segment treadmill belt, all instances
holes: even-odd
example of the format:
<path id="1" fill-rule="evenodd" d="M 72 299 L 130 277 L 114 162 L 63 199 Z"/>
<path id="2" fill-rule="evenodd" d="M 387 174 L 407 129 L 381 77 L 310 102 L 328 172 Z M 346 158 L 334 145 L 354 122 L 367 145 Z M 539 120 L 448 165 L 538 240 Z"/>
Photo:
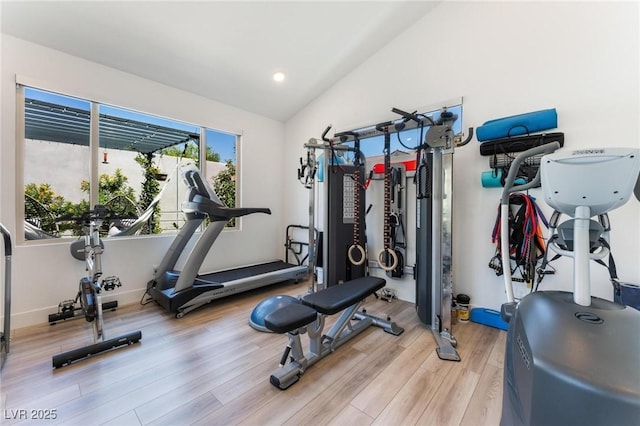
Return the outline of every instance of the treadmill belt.
<path id="1" fill-rule="evenodd" d="M 208 274 L 197 277 L 195 284 L 223 283 L 237 280 L 249 277 L 296 267 L 296 265 L 291 264 L 280 261 L 274 261 L 268 263 L 260 264 L 223 271 Z"/>

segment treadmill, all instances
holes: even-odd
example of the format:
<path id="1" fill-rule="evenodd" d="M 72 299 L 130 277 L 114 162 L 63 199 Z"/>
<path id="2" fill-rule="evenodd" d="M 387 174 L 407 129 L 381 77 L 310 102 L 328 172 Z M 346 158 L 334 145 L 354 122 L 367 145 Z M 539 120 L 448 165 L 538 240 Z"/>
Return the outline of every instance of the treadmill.
<path id="1" fill-rule="evenodd" d="M 268 285 L 289 280 L 300 280 L 307 278 L 308 270 L 307 265 L 295 265 L 279 260 L 205 274 L 197 273 L 215 241 L 230 219 L 256 213 L 272 214 L 269 208 L 228 208 L 220 200 L 211 187 L 196 169 L 188 169 L 183 172 L 183 179 L 188 189 L 187 198 L 183 205 L 186 222 L 176 236 L 147 286 L 147 294 L 164 308 L 179 318 L 191 311 L 216 299 Z M 181 272 L 174 269 L 186 246 L 198 228 L 207 217 L 210 222 L 189 254 Z"/>

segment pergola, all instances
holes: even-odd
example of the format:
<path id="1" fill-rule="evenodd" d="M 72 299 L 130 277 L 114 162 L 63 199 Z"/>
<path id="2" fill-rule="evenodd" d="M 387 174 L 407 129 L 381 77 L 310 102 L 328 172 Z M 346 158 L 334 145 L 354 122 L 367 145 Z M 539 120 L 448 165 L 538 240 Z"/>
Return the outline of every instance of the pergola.
<path id="1" fill-rule="evenodd" d="M 192 141 L 198 142 L 200 136 L 196 133 L 130 119 L 113 116 L 105 114 L 99 114 L 99 134 L 100 146 L 113 149 L 133 151 L 148 155 L 166 148 Z M 30 139 L 89 146 L 90 134 L 90 111 L 56 104 L 34 99 L 25 99 L 25 138 Z"/>

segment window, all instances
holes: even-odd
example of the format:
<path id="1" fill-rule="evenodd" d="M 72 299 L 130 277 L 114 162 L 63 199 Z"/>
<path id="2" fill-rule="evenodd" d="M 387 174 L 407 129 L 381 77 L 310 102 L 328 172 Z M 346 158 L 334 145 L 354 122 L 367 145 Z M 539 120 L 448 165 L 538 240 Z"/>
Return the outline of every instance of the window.
<path id="1" fill-rule="evenodd" d="M 81 235 L 82 227 L 69 221 L 56 220 L 65 215 L 78 216 L 96 204 L 105 204 L 120 217 L 103 224 L 103 234 L 113 236 L 169 233 L 178 230 L 183 222 L 181 206 L 186 194 L 186 189 L 180 177 L 180 168 L 190 164 L 199 167 L 209 183 L 225 203 L 234 206 L 238 194 L 235 183 L 236 167 L 236 152 L 239 136 L 202 127 L 27 87 L 19 87 L 19 110 L 24 110 L 22 154 L 23 168 L 24 204 L 18 207 L 24 218 L 25 240 L 38 240 Z"/>
<path id="2" fill-rule="evenodd" d="M 112 234 L 124 231 L 131 222 L 127 217 L 149 216 L 145 223 L 138 222 L 141 234 L 155 234 L 174 231 L 182 225 L 182 217 L 180 206 L 186 195 L 186 189 L 179 175 L 180 167 L 192 164 L 197 164 L 199 156 L 200 129 L 196 126 L 100 104 L 99 133 L 99 175 L 98 202 L 121 214 L 125 218 L 116 229 L 111 229 Z"/>
<path id="3" fill-rule="evenodd" d="M 55 238 L 62 235 L 77 233 L 73 223 L 58 223 L 56 219 L 75 210 L 87 210 L 89 203 L 89 192 L 80 183 L 90 181 L 90 102 L 33 89 L 24 89 L 24 104 L 25 118 L 23 152 L 24 212 L 25 239 Z"/>

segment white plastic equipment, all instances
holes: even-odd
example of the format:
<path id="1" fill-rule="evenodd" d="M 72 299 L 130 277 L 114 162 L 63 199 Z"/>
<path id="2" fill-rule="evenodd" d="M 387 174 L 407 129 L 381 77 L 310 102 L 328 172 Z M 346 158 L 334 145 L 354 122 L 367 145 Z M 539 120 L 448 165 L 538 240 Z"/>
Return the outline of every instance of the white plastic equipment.
<path id="1" fill-rule="evenodd" d="M 574 302 L 582 306 L 590 306 L 591 300 L 589 261 L 603 258 L 609 255 L 609 250 L 603 246 L 590 253 L 590 241 L 589 234 L 591 217 L 600 216 L 626 203 L 632 195 L 640 167 L 640 150 L 628 148 L 606 148 L 555 153 L 543 157 L 541 164 L 541 181 L 546 203 L 559 212 L 573 217 L 573 251 L 563 249 L 554 241 L 550 241 L 549 248 L 557 253 L 574 259 Z"/>
<path id="2" fill-rule="evenodd" d="M 637 343 L 640 315 L 636 309 L 600 298 L 591 296 L 590 260 L 601 259 L 609 254 L 608 232 L 610 227 L 606 213 L 625 204 L 630 198 L 640 170 L 640 150 L 631 148 L 609 148 L 558 152 L 542 157 L 539 175 L 530 184 L 513 187 L 515 171 L 507 176 L 501 202 L 501 247 L 508 247 L 508 193 L 533 187 L 541 181 L 545 200 L 555 211 L 550 221 L 548 249 L 573 259 L 573 293 L 549 290 L 533 292 L 515 304 L 509 267 L 503 267 L 508 301 L 502 307 L 502 318 L 509 321 L 505 352 L 503 398 L 501 425 L 552 425 L 583 424 L 598 425 L 637 424 L 640 414 L 640 349 Z M 554 151 L 559 147 L 549 144 L 522 153 L 512 162 L 511 171 L 515 170 L 523 160 L 537 154 Z M 509 265 L 508 250 L 502 250 L 503 265 Z M 558 226 L 558 220 L 563 213 L 571 218 Z"/>

